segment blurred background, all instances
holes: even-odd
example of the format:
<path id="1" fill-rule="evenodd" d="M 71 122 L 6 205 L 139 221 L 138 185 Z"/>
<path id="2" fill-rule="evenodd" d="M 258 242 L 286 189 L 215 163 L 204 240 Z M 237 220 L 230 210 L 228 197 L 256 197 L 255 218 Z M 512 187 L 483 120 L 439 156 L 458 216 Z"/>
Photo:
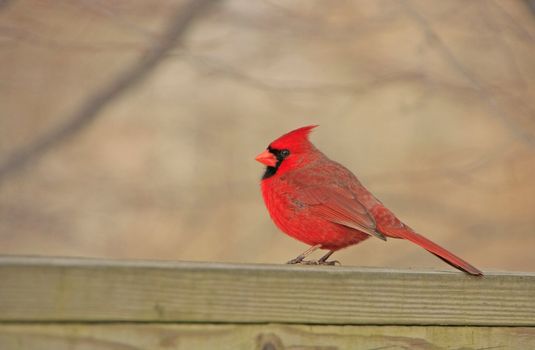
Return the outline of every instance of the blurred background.
<path id="1" fill-rule="evenodd" d="M 183 1 L 79 0 L 74 1 L 0 0 L 0 254 L 25 254 L 140 259 L 158 259 L 282 264 L 308 247 L 280 233 L 267 215 L 258 187 L 263 168 L 253 160 L 273 139 L 298 126 L 320 124 L 311 138 L 322 151 L 355 172 L 362 182 L 406 223 L 482 269 L 535 271 L 535 6 L 524 0 L 468 1 L 380 0 L 376 1 L 248 0 L 205 1 L 202 11 Z M 408 242 L 370 240 L 334 255 L 345 265 L 450 269 L 443 262 Z"/>

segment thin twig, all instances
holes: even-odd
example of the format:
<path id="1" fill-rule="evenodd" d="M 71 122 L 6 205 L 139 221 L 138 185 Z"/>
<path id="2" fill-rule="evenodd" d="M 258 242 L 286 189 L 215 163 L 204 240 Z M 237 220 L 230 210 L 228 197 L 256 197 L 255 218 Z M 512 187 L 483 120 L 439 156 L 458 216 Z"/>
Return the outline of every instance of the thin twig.
<path id="1" fill-rule="evenodd" d="M 347 93 L 351 94 L 362 93 L 367 91 L 375 87 L 379 87 L 385 84 L 407 80 L 416 80 L 424 78 L 422 74 L 408 71 L 404 71 L 393 74 L 378 75 L 374 80 L 368 81 L 327 82 L 301 81 L 285 79 L 263 79 L 250 74 L 242 69 L 224 62 L 215 58 L 196 54 L 190 51 L 184 49 L 179 52 L 180 56 L 184 59 L 188 60 L 193 66 L 207 71 L 211 74 L 220 74 L 246 84 L 250 87 L 261 90 L 272 91 L 284 93 L 304 93 L 335 94 Z"/>
<path id="2" fill-rule="evenodd" d="M 149 74 L 184 35 L 196 19 L 210 6 L 215 4 L 217 0 L 191 0 L 179 8 L 173 17 L 167 29 L 158 41 L 134 64 L 107 84 L 88 97 L 76 111 L 67 117 L 65 122 L 50 130 L 33 142 L 15 151 L 0 163 L 0 181 L 21 168 L 44 154 L 70 137 L 79 132 L 99 116 L 99 112 L 111 102 L 126 93 L 129 89 L 142 82 Z"/>

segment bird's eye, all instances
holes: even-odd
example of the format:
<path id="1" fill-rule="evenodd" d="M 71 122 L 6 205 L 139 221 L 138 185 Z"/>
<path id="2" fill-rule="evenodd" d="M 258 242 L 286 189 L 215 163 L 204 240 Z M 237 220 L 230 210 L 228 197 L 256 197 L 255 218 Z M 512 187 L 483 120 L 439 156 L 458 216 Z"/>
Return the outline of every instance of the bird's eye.
<path id="1" fill-rule="evenodd" d="M 287 158 L 285 157 L 289 156 L 290 152 L 288 149 L 284 149 L 280 151 L 280 156 L 283 158 Z"/>

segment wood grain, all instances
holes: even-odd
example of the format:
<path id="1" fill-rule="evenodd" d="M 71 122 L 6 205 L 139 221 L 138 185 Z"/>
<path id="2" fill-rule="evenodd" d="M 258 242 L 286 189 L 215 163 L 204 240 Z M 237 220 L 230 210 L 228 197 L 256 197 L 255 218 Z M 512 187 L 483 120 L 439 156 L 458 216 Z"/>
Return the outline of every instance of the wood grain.
<path id="1" fill-rule="evenodd" d="M 127 350 L 150 349 L 190 349 L 201 350 L 205 349 L 252 350 L 294 350 L 395 349 L 437 350 L 444 349 L 535 349 L 535 328 L 513 327 L 480 327 L 402 326 L 314 326 L 292 325 L 252 325 L 240 324 L 214 325 L 192 324 L 171 325 L 157 324 L 86 324 L 10 325 L 2 324 L 0 328 L 0 349 L 16 350 Z"/>
<path id="2" fill-rule="evenodd" d="M 0 321 L 61 322 L 169 322 L 284 323 L 364 325 L 456 325 L 535 326 L 535 273 L 488 273 L 483 279 L 453 272 L 367 269 L 348 267 L 315 267 L 174 262 L 110 261 L 85 259 L 2 257 L 0 261 Z"/>

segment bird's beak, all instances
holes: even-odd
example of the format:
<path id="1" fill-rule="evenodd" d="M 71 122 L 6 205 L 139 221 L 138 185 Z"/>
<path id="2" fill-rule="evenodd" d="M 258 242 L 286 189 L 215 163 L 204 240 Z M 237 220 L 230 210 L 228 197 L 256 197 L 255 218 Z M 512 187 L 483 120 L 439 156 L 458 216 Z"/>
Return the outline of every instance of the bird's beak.
<path id="1" fill-rule="evenodd" d="M 271 167 L 275 167 L 277 163 L 277 158 L 271 153 L 267 150 L 266 150 L 257 156 L 256 156 L 255 160 L 261 163 Z"/>

